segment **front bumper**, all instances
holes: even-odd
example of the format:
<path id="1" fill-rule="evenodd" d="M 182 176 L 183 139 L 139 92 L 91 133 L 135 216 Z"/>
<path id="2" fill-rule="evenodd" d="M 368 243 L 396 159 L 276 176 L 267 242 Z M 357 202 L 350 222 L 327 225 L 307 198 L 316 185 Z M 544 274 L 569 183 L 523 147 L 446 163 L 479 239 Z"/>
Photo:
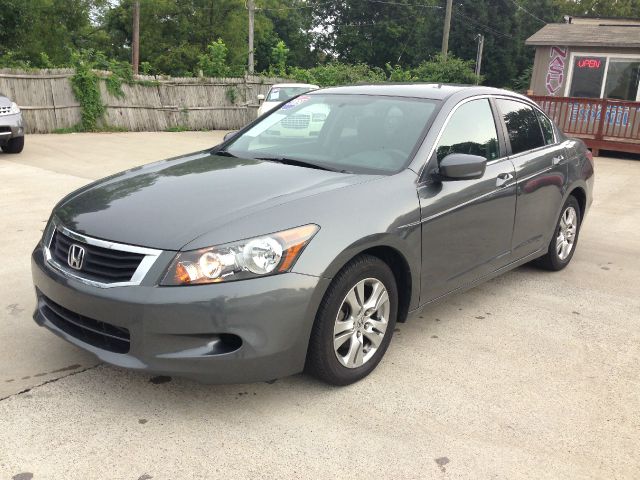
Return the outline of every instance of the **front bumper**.
<path id="1" fill-rule="evenodd" d="M 32 254 L 32 275 L 39 303 L 34 314 L 35 321 L 66 340 L 92 353 L 102 361 L 118 366 L 161 374 L 183 376 L 209 383 L 237 383 L 272 380 L 303 371 L 310 332 L 317 308 L 330 280 L 301 274 L 289 273 L 269 277 L 209 285 L 178 287 L 159 287 L 145 284 L 110 288 L 102 288 L 84 284 L 48 266 L 40 244 Z M 46 305 L 47 299 L 75 314 L 129 330 L 130 340 L 128 353 L 115 353 L 85 342 L 82 338 L 56 326 Z M 238 349 L 220 348 L 220 338 L 236 335 L 242 342 Z"/>
<path id="2" fill-rule="evenodd" d="M 0 115 L 0 144 L 3 144 L 13 138 L 24 136 L 25 131 L 22 113 L 16 113 L 18 114 L 6 115 Z"/>

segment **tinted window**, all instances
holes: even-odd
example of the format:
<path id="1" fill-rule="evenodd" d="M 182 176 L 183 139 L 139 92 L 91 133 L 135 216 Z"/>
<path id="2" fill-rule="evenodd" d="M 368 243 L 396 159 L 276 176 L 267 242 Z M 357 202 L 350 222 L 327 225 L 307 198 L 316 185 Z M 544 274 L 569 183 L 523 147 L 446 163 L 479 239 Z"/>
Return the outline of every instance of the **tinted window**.
<path id="1" fill-rule="evenodd" d="M 497 103 L 500 111 L 506 124 L 513 154 L 531 150 L 545 145 L 541 128 L 533 108 L 521 102 L 501 99 L 497 99 Z"/>
<path id="2" fill-rule="evenodd" d="M 544 138 L 547 145 L 553 144 L 555 142 L 553 125 L 547 116 L 537 110 L 536 112 L 541 125 Z"/>
<path id="3" fill-rule="evenodd" d="M 635 101 L 637 96 L 640 79 L 640 61 L 634 60 L 611 59 L 609 65 L 604 95 L 605 98 L 609 98 Z"/>
<path id="4" fill-rule="evenodd" d="M 469 102 L 462 105 L 455 111 L 446 127 L 436 149 L 438 162 L 451 153 L 461 153 L 481 156 L 489 160 L 499 158 L 499 146 L 495 124 L 490 105 L 488 100 L 484 99 Z"/>

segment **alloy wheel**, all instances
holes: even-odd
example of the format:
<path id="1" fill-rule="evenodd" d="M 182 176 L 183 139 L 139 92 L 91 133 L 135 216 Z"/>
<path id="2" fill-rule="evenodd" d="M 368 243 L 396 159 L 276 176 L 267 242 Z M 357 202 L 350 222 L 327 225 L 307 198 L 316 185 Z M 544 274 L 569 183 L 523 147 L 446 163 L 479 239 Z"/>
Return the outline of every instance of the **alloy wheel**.
<path id="1" fill-rule="evenodd" d="M 380 280 L 373 278 L 368 278 L 360 281 L 349 290 L 340 307 L 337 314 L 334 327 L 334 351 L 337 358 L 342 365 L 348 368 L 356 368 L 361 366 L 372 358 L 380 346 L 385 336 L 389 319 L 390 309 L 390 302 L 387 290 Z"/>
<path id="2" fill-rule="evenodd" d="M 565 261 L 569 256 L 573 248 L 577 231 L 578 221 L 577 213 L 573 206 L 569 206 L 564 211 L 560 219 L 559 231 L 556 240 L 556 250 L 558 257 L 561 261 Z"/>

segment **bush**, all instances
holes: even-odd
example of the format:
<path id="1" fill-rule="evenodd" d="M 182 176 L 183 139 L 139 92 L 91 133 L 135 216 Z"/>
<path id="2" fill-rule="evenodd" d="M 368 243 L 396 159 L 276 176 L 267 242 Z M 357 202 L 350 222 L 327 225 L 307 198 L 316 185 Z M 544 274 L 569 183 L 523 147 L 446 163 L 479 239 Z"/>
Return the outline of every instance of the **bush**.
<path id="1" fill-rule="evenodd" d="M 466 61 L 449 54 L 446 58 L 439 54 L 428 61 L 427 60 L 411 71 L 418 81 L 442 83 L 451 83 L 470 84 L 481 83 L 483 79 L 481 75 L 479 79 L 475 74 L 474 67 L 474 61 L 470 60 Z"/>
<path id="2" fill-rule="evenodd" d="M 400 65 L 392 66 L 387 62 L 386 67 L 388 74 L 388 81 L 393 82 L 413 82 L 417 80 L 413 73 L 410 69 L 403 69 Z"/>
<path id="3" fill-rule="evenodd" d="M 22 59 L 19 54 L 13 51 L 4 51 L 0 50 L 0 68 L 8 68 L 25 70 L 29 70 L 34 68 L 30 61 Z"/>
<path id="4" fill-rule="evenodd" d="M 304 69 L 293 67 L 289 73 L 289 77 L 300 82 L 316 84 L 323 86 L 331 86 L 362 83 L 378 83 L 386 81 L 387 77 L 384 71 L 377 67 L 371 67 L 365 64 L 358 64 L 352 65 L 338 62 L 326 64 L 308 69 Z"/>
<path id="5" fill-rule="evenodd" d="M 337 62 L 306 69 L 294 67 L 289 70 L 289 77 L 301 82 L 317 84 L 321 86 L 328 86 L 364 83 L 379 83 L 387 81 L 394 82 L 426 82 L 475 84 L 477 79 L 474 70 L 474 62 L 462 60 L 450 54 L 446 59 L 440 55 L 436 56 L 414 68 L 404 68 L 398 65 L 386 64 L 386 72 L 379 68 L 361 64 L 351 65 Z"/>

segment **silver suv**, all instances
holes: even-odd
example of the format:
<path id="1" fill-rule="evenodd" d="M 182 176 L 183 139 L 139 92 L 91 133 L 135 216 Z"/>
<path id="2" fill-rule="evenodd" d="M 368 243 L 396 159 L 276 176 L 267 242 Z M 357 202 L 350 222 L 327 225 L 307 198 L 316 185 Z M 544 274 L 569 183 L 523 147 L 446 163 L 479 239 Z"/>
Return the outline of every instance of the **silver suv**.
<path id="1" fill-rule="evenodd" d="M 7 153 L 20 153 L 24 147 L 24 124 L 21 112 L 17 104 L 1 94 L 0 95 L 0 148 Z"/>

